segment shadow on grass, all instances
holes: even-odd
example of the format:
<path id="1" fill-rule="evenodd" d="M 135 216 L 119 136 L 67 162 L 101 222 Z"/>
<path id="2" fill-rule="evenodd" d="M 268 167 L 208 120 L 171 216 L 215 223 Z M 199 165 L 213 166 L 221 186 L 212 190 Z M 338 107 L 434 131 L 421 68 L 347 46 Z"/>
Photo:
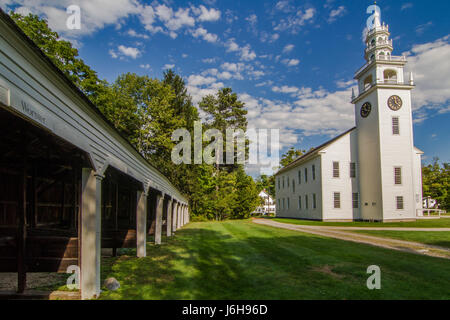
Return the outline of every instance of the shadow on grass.
<path id="1" fill-rule="evenodd" d="M 175 237 L 163 239 L 164 244 L 157 246 L 149 244 L 146 258 L 137 259 L 133 250 L 126 256 L 102 259 L 102 278 L 116 277 L 122 285 L 116 292 L 103 292 L 101 299 L 250 299 L 450 299 L 450 266 L 446 260 L 404 253 L 358 244 L 257 225 L 247 222 L 226 222 L 222 223 L 196 223 L 178 232 Z M 367 267 L 374 264 L 379 265 L 382 271 L 382 290 L 367 290 Z"/>

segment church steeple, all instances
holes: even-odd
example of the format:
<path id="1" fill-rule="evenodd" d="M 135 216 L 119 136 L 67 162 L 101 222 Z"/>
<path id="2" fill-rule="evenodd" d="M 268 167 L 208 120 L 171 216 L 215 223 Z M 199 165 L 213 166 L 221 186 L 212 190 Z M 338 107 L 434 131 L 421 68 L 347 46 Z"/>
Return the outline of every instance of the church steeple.
<path id="1" fill-rule="evenodd" d="M 367 32 L 365 40 L 366 46 L 364 52 L 364 57 L 366 61 L 365 65 L 356 72 L 355 77 L 358 82 L 359 93 L 351 98 L 354 103 L 360 98 L 368 94 L 370 90 L 386 86 L 392 87 L 407 86 L 412 89 L 414 83 L 413 79 L 406 80 L 404 74 L 404 67 L 407 62 L 405 56 L 393 56 L 393 42 L 390 38 L 389 26 L 382 22 L 381 18 L 380 9 L 376 5 L 369 8 L 373 10 L 373 21 Z"/>
<path id="2" fill-rule="evenodd" d="M 373 14 L 374 20 L 372 28 L 368 30 L 365 41 L 366 43 L 365 58 L 368 62 L 372 61 L 378 57 L 382 58 L 384 57 L 388 58 L 391 56 L 393 49 L 393 43 L 390 37 L 389 28 L 390 27 L 381 22 L 381 17 L 380 12 L 377 8 Z"/>

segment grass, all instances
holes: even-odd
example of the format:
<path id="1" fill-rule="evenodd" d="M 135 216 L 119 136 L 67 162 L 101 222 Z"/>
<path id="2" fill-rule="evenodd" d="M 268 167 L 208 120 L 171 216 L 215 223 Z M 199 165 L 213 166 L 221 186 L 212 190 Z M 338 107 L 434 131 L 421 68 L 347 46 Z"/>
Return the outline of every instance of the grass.
<path id="1" fill-rule="evenodd" d="M 437 231 L 439 232 L 417 231 L 389 231 L 367 230 L 361 231 L 351 231 L 354 232 L 361 233 L 370 235 L 396 239 L 416 242 L 443 247 L 450 248 L 450 232 L 445 232 Z"/>
<path id="2" fill-rule="evenodd" d="M 147 257 L 139 259 L 132 256 L 135 252 L 115 258 L 105 258 L 102 262 L 102 278 L 115 277 L 122 284 L 118 291 L 104 291 L 100 299 L 249 299 L 450 299 L 450 264 L 448 260 L 411 254 L 287 230 L 258 225 L 248 221 L 228 221 L 224 222 L 198 222 L 189 224 L 177 233 L 176 237 L 163 239 L 164 244 L 159 246 L 148 244 Z M 367 267 L 375 264 L 381 267 L 382 290 L 367 290 Z"/>
<path id="3" fill-rule="evenodd" d="M 294 219 L 284 218 L 275 218 L 271 219 L 278 222 L 285 223 L 301 225 L 324 226 L 331 226 L 354 227 L 387 227 L 385 228 L 394 227 L 406 227 L 429 228 L 450 228 L 450 218 L 435 219 L 427 220 L 420 220 L 408 222 L 390 222 L 386 223 L 378 222 L 329 222 L 315 221 Z"/>

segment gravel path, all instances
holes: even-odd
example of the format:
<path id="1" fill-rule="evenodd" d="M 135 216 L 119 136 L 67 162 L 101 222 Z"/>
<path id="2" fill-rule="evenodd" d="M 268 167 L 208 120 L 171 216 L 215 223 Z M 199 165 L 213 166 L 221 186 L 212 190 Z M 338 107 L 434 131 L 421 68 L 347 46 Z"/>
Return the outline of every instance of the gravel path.
<path id="1" fill-rule="evenodd" d="M 302 232 L 349 241 L 371 245 L 395 250 L 430 256 L 450 259 L 450 249 L 446 248 L 414 242 L 366 235 L 347 232 L 344 230 L 349 230 L 353 231 L 358 230 L 382 230 L 425 231 L 434 231 L 434 229 L 430 228 L 423 230 L 425 228 L 384 228 L 342 227 L 312 226 L 290 224 L 282 223 L 265 219 L 254 219 L 253 222 L 258 224 Z M 435 231 L 450 231 L 450 228 L 440 228 Z"/>

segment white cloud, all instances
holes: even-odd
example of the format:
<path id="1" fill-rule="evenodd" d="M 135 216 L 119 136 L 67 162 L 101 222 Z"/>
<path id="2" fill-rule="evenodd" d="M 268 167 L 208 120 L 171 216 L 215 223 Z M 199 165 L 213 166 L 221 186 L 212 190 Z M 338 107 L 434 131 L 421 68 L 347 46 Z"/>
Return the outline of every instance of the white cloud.
<path id="1" fill-rule="evenodd" d="M 129 58 L 136 59 L 142 55 L 142 53 L 138 48 L 132 47 L 127 47 L 123 45 L 118 45 L 117 50 L 111 49 L 109 51 L 110 56 L 115 59 L 119 58 L 119 59 L 123 60 L 127 57 Z"/>
<path id="2" fill-rule="evenodd" d="M 92 34 L 108 25 L 120 24 L 121 20 L 131 15 L 140 13 L 141 6 L 136 0 L 117 0 L 115 1 L 103 0 L 14 0 L 3 3 L 3 8 L 11 6 L 17 6 L 17 10 L 22 13 L 27 12 L 31 12 L 40 16 L 44 16 L 48 21 L 50 27 L 55 31 L 63 35 L 67 38 L 76 38 L 85 35 Z M 69 30 L 66 26 L 67 14 L 65 9 L 71 5 L 79 5 L 82 11 L 82 24 L 80 30 Z"/>
<path id="3" fill-rule="evenodd" d="M 148 64 L 142 64 L 141 63 L 140 68 L 148 70 L 151 70 L 151 66 Z"/>
<path id="4" fill-rule="evenodd" d="M 336 21 L 337 18 L 342 16 L 346 13 L 346 9 L 344 6 L 340 6 L 336 9 L 333 9 L 330 13 L 328 20 L 328 23 L 332 23 L 332 22 Z"/>
<path id="5" fill-rule="evenodd" d="M 421 112 L 426 116 L 425 111 L 443 113 L 449 112 L 450 96 L 450 78 L 445 70 L 450 70 L 450 34 L 433 42 L 418 45 L 414 45 L 410 51 L 405 53 L 408 61 L 406 72 L 413 72 L 416 86 L 412 93 L 413 105 L 415 112 L 415 116 Z M 407 74 L 405 79 L 410 79 Z"/>
<path id="6" fill-rule="evenodd" d="M 433 24 L 430 20 L 430 22 L 424 24 L 418 25 L 415 29 L 416 34 L 418 35 L 422 35 L 427 29 L 433 25 Z"/>
<path id="7" fill-rule="evenodd" d="M 236 43 L 234 38 L 231 38 L 233 39 L 229 39 L 225 44 L 226 49 L 227 47 L 227 52 L 236 52 L 240 55 L 240 59 L 244 61 L 250 61 L 255 59 L 256 57 L 256 53 L 252 50 L 250 45 L 248 44 L 243 47 L 241 47 Z"/>
<path id="8" fill-rule="evenodd" d="M 136 32 L 135 30 L 131 29 L 129 30 L 128 30 L 127 34 L 132 37 L 147 39 L 149 38 L 149 36 L 145 34 L 141 34 Z"/>
<path id="9" fill-rule="evenodd" d="M 283 50 L 283 53 L 289 53 L 293 50 L 295 46 L 293 44 L 289 44 L 285 46 Z"/>
<path id="10" fill-rule="evenodd" d="M 194 29 L 191 33 L 194 38 L 198 38 L 200 37 L 204 40 L 211 43 L 217 42 L 218 38 L 218 36 L 214 34 L 210 33 L 205 29 L 201 27 L 200 27 L 195 30 Z"/>
<path id="11" fill-rule="evenodd" d="M 173 64 L 166 64 L 161 68 L 165 70 L 172 69 L 176 66 Z"/>
<path id="12" fill-rule="evenodd" d="M 198 20 L 202 22 L 208 21 L 207 22 L 220 20 L 221 14 L 220 10 L 214 9 L 215 8 L 207 9 L 205 6 L 201 5 L 198 8 L 192 7 L 193 12 L 198 16 Z"/>
<path id="13" fill-rule="evenodd" d="M 118 49 L 121 54 L 123 55 L 131 58 L 134 59 L 138 58 L 141 54 L 141 51 L 137 48 L 132 47 L 128 47 L 121 45 L 119 45 Z"/>
<path id="14" fill-rule="evenodd" d="M 295 15 L 291 15 L 283 19 L 275 26 L 274 31 L 288 31 L 294 34 L 298 33 L 301 28 L 307 23 L 312 22 L 316 12 L 315 8 L 309 8 L 303 11 L 299 9 Z"/>
<path id="15" fill-rule="evenodd" d="M 288 67 L 297 66 L 300 62 L 300 60 L 296 59 L 283 59 L 282 62 L 284 64 L 288 66 Z"/>

